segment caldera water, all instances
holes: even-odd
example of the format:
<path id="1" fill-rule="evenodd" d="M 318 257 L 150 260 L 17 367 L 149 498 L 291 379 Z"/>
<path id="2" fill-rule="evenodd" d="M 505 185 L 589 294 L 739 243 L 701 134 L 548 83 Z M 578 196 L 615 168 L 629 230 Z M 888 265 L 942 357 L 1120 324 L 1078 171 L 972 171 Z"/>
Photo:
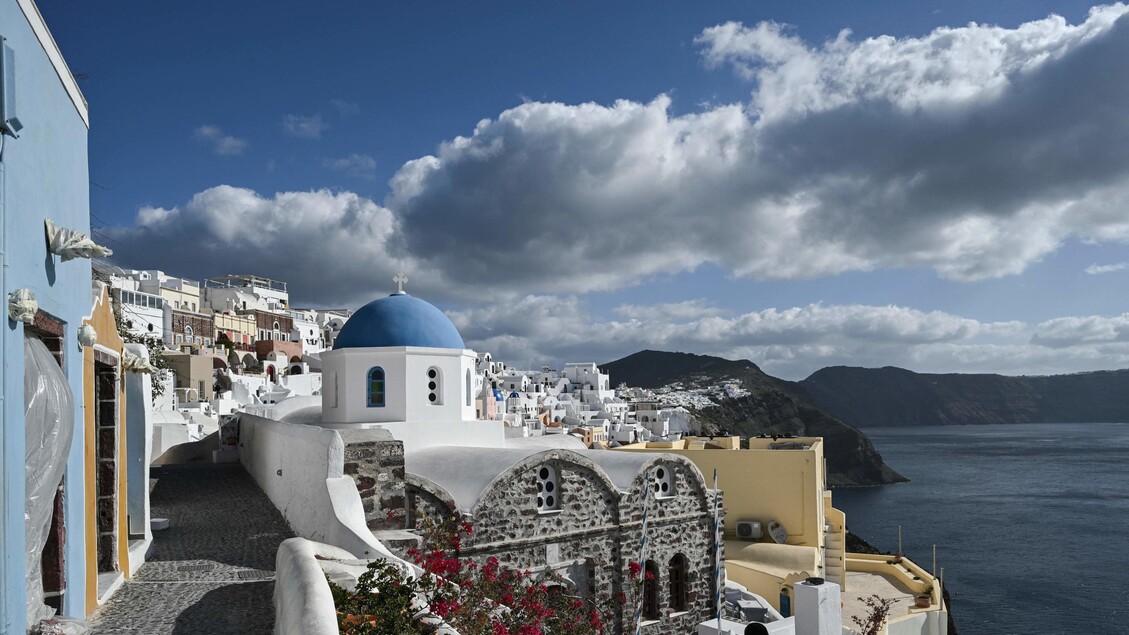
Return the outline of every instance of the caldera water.
<path id="1" fill-rule="evenodd" d="M 912 481 L 905 484 L 872 488 L 836 489 L 833 495 L 835 506 L 845 512 L 849 529 L 883 551 L 896 551 L 900 525 L 905 554 L 927 569 L 933 568 L 933 545 L 937 544 L 937 565 L 952 596 L 952 609 L 959 635 L 1052 634 L 1129 634 L 1129 424 L 1016 424 L 1002 425 L 864 429 L 888 464 Z"/>

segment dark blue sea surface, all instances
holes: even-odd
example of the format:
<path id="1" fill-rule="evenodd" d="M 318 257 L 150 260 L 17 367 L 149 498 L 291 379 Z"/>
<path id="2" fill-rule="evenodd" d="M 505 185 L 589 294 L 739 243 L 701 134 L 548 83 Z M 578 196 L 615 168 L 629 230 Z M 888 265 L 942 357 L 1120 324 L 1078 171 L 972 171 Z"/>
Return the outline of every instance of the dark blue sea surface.
<path id="1" fill-rule="evenodd" d="M 902 525 L 904 552 L 927 570 L 932 567 L 932 544 L 936 544 L 959 635 L 1056 634 L 1129 634 L 1129 424 L 1025 424 L 904 428 L 873 428 L 864 430 L 888 464 L 912 482 L 884 487 L 834 490 L 834 505 L 846 514 L 848 528 L 881 550 L 897 550 L 898 526 Z"/>

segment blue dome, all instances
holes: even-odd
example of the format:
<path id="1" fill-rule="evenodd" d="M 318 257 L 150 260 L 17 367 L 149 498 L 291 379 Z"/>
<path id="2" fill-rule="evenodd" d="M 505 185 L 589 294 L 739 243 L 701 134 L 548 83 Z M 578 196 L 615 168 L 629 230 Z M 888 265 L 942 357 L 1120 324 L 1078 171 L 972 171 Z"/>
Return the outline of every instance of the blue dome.
<path id="1" fill-rule="evenodd" d="M 346 348 L 393 347 L 407 346 L 458 349 L 464 349 L 465 345 L 456 327 L 439 309 L 427 302 L 407 294 L 394 294 L 368 303 L 351 316 L 342 328 L 333 345 L 334 350 Z"/>

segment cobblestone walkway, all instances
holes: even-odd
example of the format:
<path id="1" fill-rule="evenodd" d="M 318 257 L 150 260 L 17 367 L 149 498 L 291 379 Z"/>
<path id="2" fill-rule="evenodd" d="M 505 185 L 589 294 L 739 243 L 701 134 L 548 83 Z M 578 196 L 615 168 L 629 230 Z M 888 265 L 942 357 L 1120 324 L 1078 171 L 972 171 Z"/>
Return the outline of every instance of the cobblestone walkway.
<path id="1" fill-rule="evenodd" d="M 194 464 L 153 467 L 151 477 L 158 480 L 151 497 L 152 516 L 169 518 L 170 528 L 154 533 L 153 551 L 134 577 L 97 610 L 90 623 L 95 635 L 148 634 L 271 634 L 275 620 L 272 601 L 275 557 L 279 543 L 292 535 L 283 517 L 240 465 Z"/>

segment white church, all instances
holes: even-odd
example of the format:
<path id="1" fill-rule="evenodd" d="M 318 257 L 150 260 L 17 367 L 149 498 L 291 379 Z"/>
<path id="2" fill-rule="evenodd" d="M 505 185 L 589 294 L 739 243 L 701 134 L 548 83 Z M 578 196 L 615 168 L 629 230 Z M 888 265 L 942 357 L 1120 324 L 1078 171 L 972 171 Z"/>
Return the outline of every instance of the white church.
<path id="1" fill-rule="evenodd" d="M 439 308 L 401 291 L 369 303 L 356 312 L 343 326 L 331 350 L 321 353 L 323 379 L 321 421 L 325 427 L 382 427 L 392 432 L 408 451 L 434 445 L 503 447 L 504 441 L 503 424 L 498 421 L 476 421 L 474 399 L 476 353 L 466 348 L 457 329 Z"/>
<path id="2" fill-rule="evenodd" d="M 572 593 L 611 596 L 634 590 L 628 567 L 637 558 L 644 528 L 641 518 L 648 506 L 647 545 L 643 566 L 653 576 L 645 583 L 643 607 L 644 633 L 690 632 L 713 613 L 718 556 L 715 545 L 714 497 L 699 469 L 687 458 L 668 454 L 624 453 L 588 449 L 571 435 L 506 438 L 503 420 L 476 420 L 475 399 L 483 386 L 476 374 L 476 353 L 467 348 L 455 325 L 436 307 L 403 291 L 404 276 L 397 275 L 400 291 L 368 303 L 349 318 L 322 359 L 323 385 L 320 397 L 288 398 L 269 412 L 241 414 L 241 459 L 300 535 L 352 549 L 357 557 L 371 557 L 370 540 L 413 530 L 417 517 L 459 517 L 473 523 L 475 532 L 462 543 L 461 555 L 471 558 L 497 557 L 504 566 L 558 574 L 570 583 Z M 328 470 L 305 477 L 305 463 L 331 456 Z M 616 618 L 621 632 L 634 630 L 635 616 L 628 607 Z M 351 536 L 361 535 L 361 546 L 323 527 L 340 522 Z M 347 519 L 359 504 L 365 512 L 361 524 Z M 333 510 L 314 519 L 302 517 L 328 505 Z"/>

